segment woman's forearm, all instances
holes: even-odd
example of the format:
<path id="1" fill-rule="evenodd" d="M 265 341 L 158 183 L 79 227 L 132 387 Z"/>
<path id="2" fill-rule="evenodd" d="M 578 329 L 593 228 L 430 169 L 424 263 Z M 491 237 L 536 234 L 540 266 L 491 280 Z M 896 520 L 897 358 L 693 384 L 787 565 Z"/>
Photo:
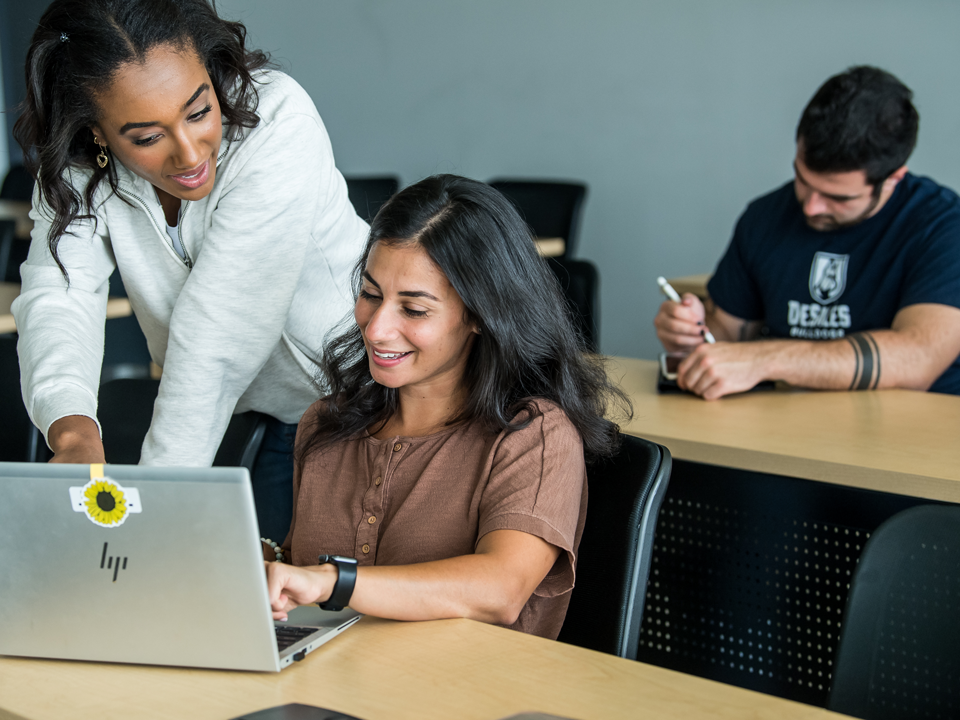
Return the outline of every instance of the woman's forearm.
<path id="1" fill-rule="evenodd" d="M 556 562 L 560 549 L 535 536 L 517 531 L 502 530 L 491 533 L 481 539 L 475 554 L 404 566 L 362 566 L 358 568 L 356 583 L 348 606 L 359 612 L 383 618 L 412 621 L 462 617 L 495 624 L 508 625 L 514 623 L 530 596 Z M 271 601 L 275 611 L 286 611 L 297 605 L 326 601 L 330 596 L 337 578 L 336 569 L 331 565 L 294 568 L 271 563 L 268 568 Z"/>
<path id="2" fill-rule="evenodd" d="M 87 416 L 73 415 L 61 418 L 53 423 L 48 430 L 48 438 L 51 449 L 55 452 L 51 462 L 58 463 L 75 463 L 88 464 L 105 462 L 104 451 L 98 427 L 95 421 Z"/>

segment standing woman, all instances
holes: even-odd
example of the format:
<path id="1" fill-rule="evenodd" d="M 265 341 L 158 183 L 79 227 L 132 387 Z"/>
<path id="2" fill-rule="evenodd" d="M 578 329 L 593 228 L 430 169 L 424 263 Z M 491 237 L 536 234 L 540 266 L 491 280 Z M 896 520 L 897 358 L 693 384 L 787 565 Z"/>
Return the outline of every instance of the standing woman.
<path id="1" fill-rule="evenodd" d="M 28 259 L 21 269 L 23 289 L 13 308 L 18 327 L 23 396 L 30 416 L 45 436 L 57 462 L 103 463 L 104 453 L 96 417 L 109 275 L 118 267 L 153 359 L 164 369 L 141 460 L 144 465 L 210 466 L 232 413 L 256 409 L 274 418 L 253 476 L 262 533 L 285 533 L 291 512 L 292 442 L 296 423 L 314 398 L 311 355 L 328 329 L 350 309 L 349 270 L 360 251 L 368 227 L 352 210 L 324 126 L 310 97 L 290 77 L 268 68 L 265 54 L 246 48 L 244 25 L 220 19 L 207 0 L 54 0 L 40 21 L 27 56 L 27 99 L 14 131 L 37 178 L 32 215 L 35 225 Z"/>

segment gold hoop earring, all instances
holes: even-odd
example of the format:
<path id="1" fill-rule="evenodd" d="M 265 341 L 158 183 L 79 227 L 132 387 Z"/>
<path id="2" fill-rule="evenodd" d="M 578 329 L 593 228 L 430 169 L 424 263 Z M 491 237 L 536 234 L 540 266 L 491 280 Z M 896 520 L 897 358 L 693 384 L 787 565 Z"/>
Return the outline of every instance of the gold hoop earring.
<path id="1" fill-rule="evenodd" d="M 96 161 L 99 167 L 102 169 L 106 167 L 109 161 L 109 157 L 105 154 L 104 150 L 105 146 L 100 143 L 99 139 L 95 134 L 94 139 L 95 144 L 99 147 L 100 151 L 96 157 Z"/>

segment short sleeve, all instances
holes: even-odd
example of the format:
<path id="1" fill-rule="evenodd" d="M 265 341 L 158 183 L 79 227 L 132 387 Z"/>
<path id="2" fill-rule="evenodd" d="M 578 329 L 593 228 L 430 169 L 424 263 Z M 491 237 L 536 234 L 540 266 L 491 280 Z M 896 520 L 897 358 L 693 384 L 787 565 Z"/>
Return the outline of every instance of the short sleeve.
<path id="1" fill-rule="evenodd" d="M 721 259 L 707 287 L 708 292 L 715 305 L 731 315 L 744 320 L 762 320 L 764 316 L 764 307 L 759 287 L 755 281 L 748 264 L 750 243 L 758 233 L 750 208 L 738 220 L 733 237 L 725 253 Z"/>
<path id="2" fill-rule="evenodd" d="M 898 309 L 920 303 L 936 303 L 960 308 L 960 208 L 953 202 L 949 211 L 942 213 L 936 221 L 930 224 L 921 241 L 914 244 L 912 251 L 906 255 L 909 263 L 905 273 Z"/>
<path id="3" fill-rule="evenodd" d="M 557 546 L 563 551 L 554 566 L 535 591 L 535 596 L 554 597 L 573 589 L 576 554 L 586 512 L 586 472 L 581 439 L 578 432 L 562 410 L 554 405 L 540 402 L 538 406 L 541 412 L 524 429 L 504 434 L 494 453 L 490 477 L 481 499 L 478 539 L 495 530 L 508 529 L 529 533 Z"/>

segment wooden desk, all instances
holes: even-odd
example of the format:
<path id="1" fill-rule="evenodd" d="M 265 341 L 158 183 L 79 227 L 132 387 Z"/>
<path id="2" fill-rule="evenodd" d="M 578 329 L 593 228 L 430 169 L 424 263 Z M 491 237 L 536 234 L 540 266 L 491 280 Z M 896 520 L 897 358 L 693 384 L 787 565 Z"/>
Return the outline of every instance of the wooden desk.
<path id="1" fill-rule="evenodd" d="M 539 252 L 544 257 L 561 257 L 565 252 L 565 238 L 538 237 L 535 241 Z"/>
<path id="2" fill-rule="evenodd" d="M 668 281 L 680 295 L 689 292 L 704 300 L 708 297 L 706 286 L 713 273 L 705 273 L 703 274 L 691 275 L 668 279 Z"/>
<path id="3" fill-rule="evenodd" d="M 653 361 L 612 357 L 610 370 L 634 403 L 634 418 L 623 430 L 667 446 L 675 458 L 721 466 L 782 475 L 949 502 L 960 502 L 960 397 L 903 390 L 858 392 L 782 391 L 748 393 L 707 402 L 690 395 L 657 395 L 656 390 L 657 364 Z"/>
<path id="4" fill-rule="evenodd" d="M 32 220 L 28 217 L 31 206 L 31 202 L 8 200 L 0 200 L 0 221 L 13 221 L 15 224 L 15 238 L 23 240 L 29 239 L 33 224 Z"/>
<path id="5" fill-rule="evenodd" d="M 16 332 L 16 324 L 10 308 L 13 301 L 20 293 L 20 285 L 16 283 L 0 283 L 0 333 L 9 333 Z M 132 309 L 128 298 L 109 298 L 107 302 L 106 318 L 111 319 L 132 316 Z"/>
<path id="6" fill-rule="evenodd" d="M 356 626 L 278 675 L 0 658 L 0 718 L 55 719 L 168 718 L 224 719 L 292 701 L 327 707 L 368 720 L 491 720 L 534 709 L 580 720 L 650 717 L 658 720 L 712 718 L 775 718 L 782 720 L 844 717 L 824 710 L 647 665 L 466 620 L 402 623 L 365 618 Z"/>

